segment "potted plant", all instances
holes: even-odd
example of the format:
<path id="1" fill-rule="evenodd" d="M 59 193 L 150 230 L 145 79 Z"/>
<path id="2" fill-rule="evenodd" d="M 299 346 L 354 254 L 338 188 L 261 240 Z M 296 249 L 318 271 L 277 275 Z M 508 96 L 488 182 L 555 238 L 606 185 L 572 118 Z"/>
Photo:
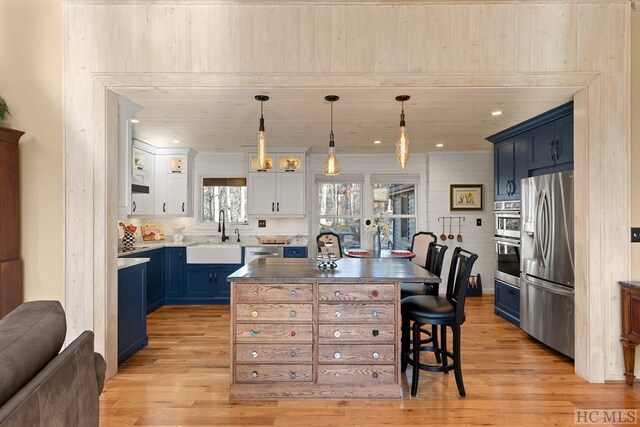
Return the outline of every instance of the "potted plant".
<path id="1" fill-rule="evenodd" d="M 5 100 L 1 97 L 0 98 L 0 125 L 4 122 L 5 118 L 10 115 L 10 112 L 7 104 Z"/>

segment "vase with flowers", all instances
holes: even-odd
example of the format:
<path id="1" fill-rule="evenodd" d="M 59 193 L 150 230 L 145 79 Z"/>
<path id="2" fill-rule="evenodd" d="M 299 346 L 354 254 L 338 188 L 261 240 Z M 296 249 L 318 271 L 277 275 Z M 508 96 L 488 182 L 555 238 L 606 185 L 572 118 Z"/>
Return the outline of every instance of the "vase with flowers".
<path id="1" fill-rule="evenodd" d="M 381 242 L 381 236 L 383 236 L 388 240 L 390 236 L 390 226 L 389 222 L 381 218 L 374 218 L 372 219 L 367 219 L 365 222 L 365 232 L 373 237 L 373 251 L 374 255 L 379 255 L 382 247 Z"/>

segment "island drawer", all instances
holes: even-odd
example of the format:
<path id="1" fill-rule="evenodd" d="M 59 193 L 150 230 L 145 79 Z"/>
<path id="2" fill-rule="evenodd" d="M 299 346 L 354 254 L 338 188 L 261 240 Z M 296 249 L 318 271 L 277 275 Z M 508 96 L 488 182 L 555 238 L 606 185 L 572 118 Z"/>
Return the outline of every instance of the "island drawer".
<path id="1" fill-rule="evenodd" d="M 312 324 L 283 323 L 275 324 L 253 323 L 238 323 L 236 326 L 236 342 L 241 343 L 249 343 L 266 342 L 270 343 L 289 342 L 312 342 Z"/>
<path id="2" fill-rule="evenodd" d="M 342 342 L 388 342 L 393 343 L 395 340 L 395 330 L 394 323 L 382 324 L 320 324 L 318 330 L 319 342 L 331 342 L 335 343 Z"/>
<path id="3" fill-rule="evenodd" d="M 319 304 L 319 322 L 380 322 L 385 323 L 389 322 L 393 323 L 395 319 L 395 304 L 371 304 L 340 303 L 336 304 Z"/>
<path id="4" fill-rule="evenodd" d="M 317 384 L 349 384 L 355 386 L 368 386 L 378 384 L 391 384 L 395 383 L 395 365 L 319 365 L 318 369 Z"/>
<path id="5" fill-rule="evenodd" d="M 350 344 L 346 345 L 342 344 L 325 344 L 319 346 L 318 363 L 345 364 L 363 363 L 372 364 L 387 364 L 395 362 L 395 345 L 391 344 L 365 345 Z"/>
<path id="6" fill-rule="evenodd" d="M 244 302 L 248 303 L 255 302 L 313 302 L 313 284 L 266 284 L 238 283 L 234 285 L 236 294 L 236 302 Z"/>
<path id="7" fill-rule="evenodd" d="M 301 322 L 312 322 L 312 304 L 236 304 L 236 321 L 278 321 Z"/>
<path id="8" fill-rule="evenodd" d="M 351 302 L 356 301 L 370 302 L 379 301 L 393 301 L 395 296 L 395 284 L 353 284 L 333 283 L 331 284 L 319 284 L 319 301 Z"/>
<path id="9" fill-rule="evenodd" d="M 235 372 L 235 380 L 239 383 L 281 382 L 311 382 L 313 378 L 311 365 L 283 365 L 237 364 Z"/>
<path id="10" fill-rule="evenodd" d="M 311 363 L 312 359 L 312 344 L 268 344 L 256 343 L 254 344 L 237 344 L 235 348 L 235 360 L 238 362 L 252 363 L 273 362 L 287 363 L 304 362 Z"/>

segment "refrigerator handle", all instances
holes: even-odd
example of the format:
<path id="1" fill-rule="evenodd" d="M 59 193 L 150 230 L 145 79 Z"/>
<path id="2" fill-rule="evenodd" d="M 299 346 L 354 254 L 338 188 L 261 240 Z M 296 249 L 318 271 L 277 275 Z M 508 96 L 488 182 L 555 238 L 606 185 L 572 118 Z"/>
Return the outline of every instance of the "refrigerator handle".
<path id="1" fill-rule="evenodd" d="M 542 283 L 535 282 L 529 279 L 527 275 L 524 275 L 524 282 L 529 286 L 535 287 L 539 289 L 546 290 L 553 293 L 561 295 L 573 297 L 574 295 L 574 290 L 571 288 L 567 288 L 563 286 L 547 283 L 542 284 Z"/>

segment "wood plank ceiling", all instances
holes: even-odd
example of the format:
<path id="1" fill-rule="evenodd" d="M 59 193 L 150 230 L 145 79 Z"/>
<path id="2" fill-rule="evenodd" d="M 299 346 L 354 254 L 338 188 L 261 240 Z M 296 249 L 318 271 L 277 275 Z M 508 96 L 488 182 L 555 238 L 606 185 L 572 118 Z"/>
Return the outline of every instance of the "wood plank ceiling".
<path id="1" fill-rule="evenodd" d="M 240 88 L 184 88 L 176 89 L 152 88 L 118 89 L 119 93 L 144 107 L 136 116 L 141 122 L 134 127 L 135 137 L 158 147 L 185 146 L 204 152 L 210 151 L 237 152 L 252 148 L 256 142 L 260 105 L 253 97 L 257 94 L 266 94 L 272 98 L 264 106 L 268 145 L 282 147 L 309 147 L 312 153 L 326 152 L 329 132 L 329 104 L 323 100 L 325 95 L 332 94 L 340 96 L 340 100 L 334 105 L 334 128 L 337 151 L 345 153 L 392 153 L 397 136 L 401 104 L 395 101 L 395 95 L 406 94 L 411 95 L 411 100 L 404 104 L 412 152 L 449 151 L 476 151 L 491 150 L 491 145 L 484 138 L 572 99 L 575 88 L 353 88 L 268 88 L 244 87 Z M 501 116 L 493 117 L 491 111 L 504 111 Z M 442 148 L 435 147 L 438 143 L 445 144 Z M 376 139 L 383 143 L 374 145 Z"/>

